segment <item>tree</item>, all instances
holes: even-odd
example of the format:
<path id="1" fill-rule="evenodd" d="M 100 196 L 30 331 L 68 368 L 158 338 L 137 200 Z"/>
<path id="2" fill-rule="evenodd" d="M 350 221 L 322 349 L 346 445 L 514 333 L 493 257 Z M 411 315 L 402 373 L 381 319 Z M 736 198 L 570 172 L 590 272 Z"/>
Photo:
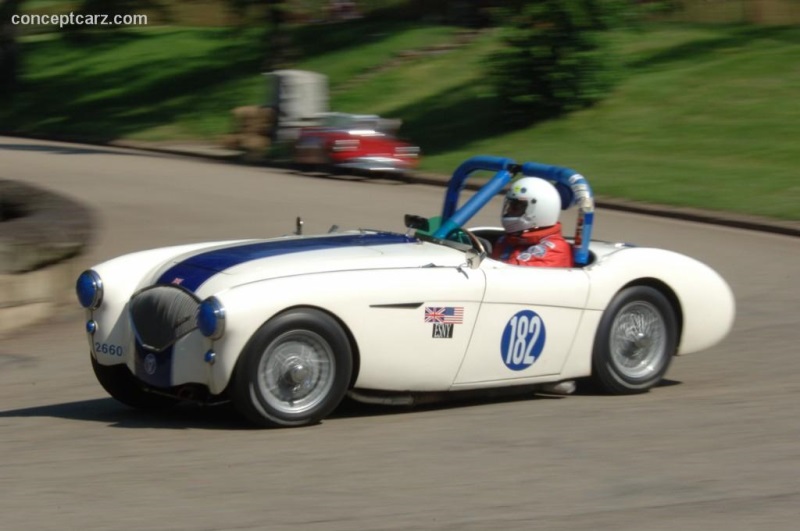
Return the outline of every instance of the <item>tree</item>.
<path id="1" fill-rule="evenodd" d="M 264 28 L 263 45 L 265 50 L 262 67 L 265 71 L 280 67 L 285 60 L 289 46 L 289 37 L 285 29 L 289 7 L 287 0 L 228 0 L 230 8 L 239 18 L 243 18 L 247 13 L 249 7 L 254 7 L 263 13 L 263 24 Z"/>
<path id="2" fill-rule="evenodd" d="M 13 15 L 17 13 L 21 0 L 2 0 L 0 3 L 0 94 L 12 92 L 17 83 L 19 72 L 20 55 L 19 48 L 17 41 L 17 29 L 12 20 Z"/>
<path id="3" fill-rule="evenodd" d="M 267 18 L 266 23 L 268 28 L 265 34 L 266 38 L 266 49 L 265 58 L 262 64 L 264 70 L 270 70 L 280 67 L 285 60 L 290 46 L 289 37 L 285 29 L 287 6 L 285 0 L 260 0 L 267 7 Z"/>
<path id="4" fill-rule="evenodd" d="M 501 16 L 512 22 L 504 29 L 503 48 L 491 56 L 489 69 L 497 93 L 510 117 L 517 121 L 528 122 L 549 117 L 591 105 L 605 96 L 613 85 L 613 60 L 605 40 L 604 31 L 612 26 L 617 17 L 619 2 L 615 0 L 540 0 L 535 2 L 527 2 L 517 13 L 503 12 Z"/>

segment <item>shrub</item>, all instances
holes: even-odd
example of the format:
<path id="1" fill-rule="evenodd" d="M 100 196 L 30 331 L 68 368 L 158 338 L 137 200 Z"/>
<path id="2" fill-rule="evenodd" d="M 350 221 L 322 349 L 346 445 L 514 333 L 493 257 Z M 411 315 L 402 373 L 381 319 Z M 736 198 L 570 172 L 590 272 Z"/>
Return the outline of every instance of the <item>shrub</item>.
<path id="1" fill-rule="evenodd" d="M 607 38 L 606 30 L 613 26 L 619 13 L 620 3 L 616 0 L 542 0 L 525 3 L 517 13 L 500 12 L 501 20 L 512 21 L 503 30 L 503 47 L 490 57 L 489 69 L 493 85 L 509 116 L 518 121 L 531 122 L 585 107 L 603 98 L 613 86 L 615 63 Z"/>

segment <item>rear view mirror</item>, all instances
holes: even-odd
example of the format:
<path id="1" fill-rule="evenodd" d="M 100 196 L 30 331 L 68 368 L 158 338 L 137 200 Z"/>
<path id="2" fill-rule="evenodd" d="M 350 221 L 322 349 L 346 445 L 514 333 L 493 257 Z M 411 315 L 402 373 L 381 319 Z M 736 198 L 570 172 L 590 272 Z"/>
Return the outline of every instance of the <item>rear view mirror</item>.
<path id="1" fill-rule="evenodd" d="M 429 232 L 429 223 L 428 219 L 421 216 L 416 215 L 406 214 L 404 219 L 405 225 L 408 229 L 413 229 L 425 232 Z"/>

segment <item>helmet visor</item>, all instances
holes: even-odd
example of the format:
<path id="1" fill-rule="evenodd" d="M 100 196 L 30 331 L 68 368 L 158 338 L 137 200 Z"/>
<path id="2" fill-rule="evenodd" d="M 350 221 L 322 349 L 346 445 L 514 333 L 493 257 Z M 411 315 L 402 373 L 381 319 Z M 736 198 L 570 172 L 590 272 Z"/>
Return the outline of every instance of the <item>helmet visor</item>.
<path id="1" fill-rule="evenodd" d="M 514 218 L 523 216 L 525 214 L 528 204 L 527 200 L 519 199 L 506 198 L 504 204 L 502 216 L 505 217 L 512 217 Z"/>

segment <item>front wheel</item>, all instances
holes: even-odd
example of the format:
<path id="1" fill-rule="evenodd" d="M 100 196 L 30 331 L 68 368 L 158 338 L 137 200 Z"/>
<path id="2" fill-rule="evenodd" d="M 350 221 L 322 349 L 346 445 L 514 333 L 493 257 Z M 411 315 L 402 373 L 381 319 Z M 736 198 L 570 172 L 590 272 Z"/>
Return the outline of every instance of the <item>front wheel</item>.
<path id="1" fill-rule="evenodd" d="M 298 309 L 281 314 L 267 322 L 258 330 L 245 348 L 237 364 L 232 384 L 232 394 L 235 406 L 250 421 L 259 426 L 302 426 L 316 423 L 333 411 L 343 399 L 350 381 L 353 363 L 348 337 L 337 322 L 329 315 L 315 309 Z"/>
<path id="2" fill-rule="evenodd" d="M 674 311 L 666 297 L 656 289 L 645 286 L 634 286 L 623 290 L 617 294 L 603 314 L 595 340 L 592 361 L 592 379 L 602 389 L 611 394 L 626 394 L 643 393 L 659 383 L 666 372 L 677 349 L 677 322 Z"/>

